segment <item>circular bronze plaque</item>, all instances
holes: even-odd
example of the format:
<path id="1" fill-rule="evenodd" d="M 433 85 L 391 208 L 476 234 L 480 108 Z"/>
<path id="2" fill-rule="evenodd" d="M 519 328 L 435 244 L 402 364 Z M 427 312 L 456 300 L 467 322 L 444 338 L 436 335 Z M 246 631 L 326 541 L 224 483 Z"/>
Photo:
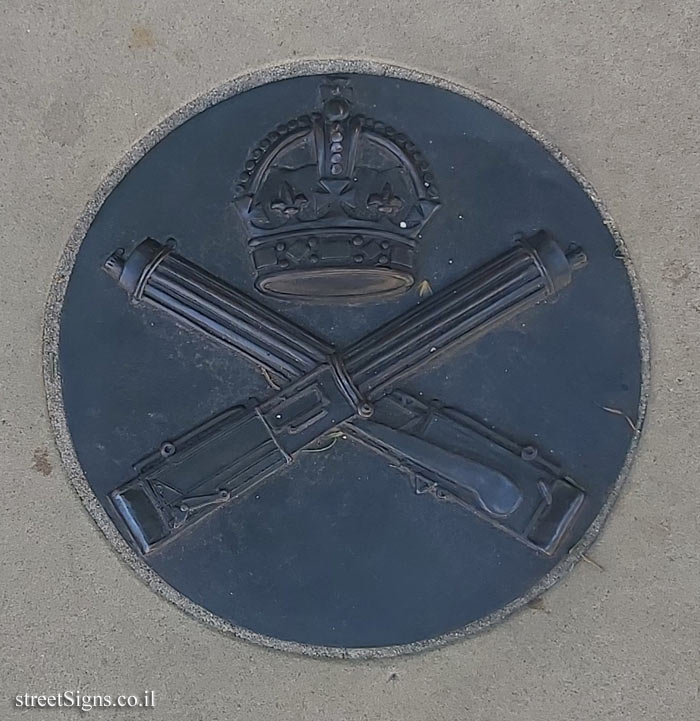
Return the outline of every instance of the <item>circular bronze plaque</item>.
<path id="1" fill-rule="evenodd" d="M 49 403 L 63 457 L 73 480 L 102 529 L 150 583 L 179 605 L 225 629 L 273 645 L 322 655 L 371 655 L 417 649 L 482 628 L 517 608 L 549 586 L 578 559 L 599 529 L 627 470 L 642 422 L 646 360 L 639 302 L 621 241 L 587 186 L 562 157 L 501 107 L 448 83 L 399 69 L 352 63 L 305 63 L 245 78 L 186 107 L 140 144 L 101 188 L 70 242 L 49 303 L 46 352 Z"/>

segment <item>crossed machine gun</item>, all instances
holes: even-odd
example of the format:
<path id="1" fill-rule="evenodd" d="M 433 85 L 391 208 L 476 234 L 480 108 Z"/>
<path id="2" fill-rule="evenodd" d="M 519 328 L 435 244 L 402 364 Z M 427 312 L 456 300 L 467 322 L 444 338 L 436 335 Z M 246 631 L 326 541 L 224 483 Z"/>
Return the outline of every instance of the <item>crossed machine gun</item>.
<path id="1" fill-rule="evenodd" d="M 338 354 L 334 348 L 174 252 L 174 244 L 145 239 L 127 256 L 119 249 L 105 262 L 105 270 L 128 294 L 133 302 L 145 302 L 230 348 L 263 369 L 275 392 L 266 400 L 233 407 L 178 438 L 164 442 L 157 451 L 134 465 L 136 476 L 109 494 L 118 528 L 142 554 L 149 554 L 225 503 L 238 499 L 332 432 L 340 432 L 383 456 L 410 478 L 415 491 L 458 504 L 536 552 L 552 555 L 561 547 L 584 503 L 585 492 L 531 445 L 520 445 L 458 410 L 423 401 L 395 388 L 397 383 L 456 348 L 470 342 L 570 284 L 572 272 L 588 263 L 580 248 L 565 253 L 550 234 L 540 231 L 442 290 Z"/>

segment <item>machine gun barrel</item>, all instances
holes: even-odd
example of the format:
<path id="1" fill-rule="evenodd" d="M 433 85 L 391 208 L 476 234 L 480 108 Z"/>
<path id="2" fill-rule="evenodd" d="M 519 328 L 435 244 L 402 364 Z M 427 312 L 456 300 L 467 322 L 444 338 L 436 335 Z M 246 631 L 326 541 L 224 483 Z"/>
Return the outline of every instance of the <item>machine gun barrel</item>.
<path id="1" fill-rule="evenodd" d="M 414 373 L 425 364 L 467 342 L 472 342 L 485 333 L 565 287 L 571 280 L 572 270 L 586 265 L 586 256 L 578 249 L 566 255 L 550 234 L 541 231 L 527 240 L 520 241 L 514 248 L 442 290 L 412 310 L 375 331 L 344 353 L 344 361 L 349 373 L 362 396 L 370 400 L 378 399 L 406 375 Z"/>
<path id="2" fill-rule="evenodd" d="M 272 312 L 243 293 L 236 290 L 195 264 L 177 255 L 172 245 L 162 244 L 152 239 L 141 242 L 126 258 L 120 250 L 112 254 L 104 265 L 104 270 L 125 290 L 133 302 L 145 302 L 174 317 L 177 321 L 203 332 L 240 353 L 253 362 L 264 367 L 277 378 L 288 382 L 310 371 L 324 361 L 333 348 L 318 340 L 293 323 Z"/>

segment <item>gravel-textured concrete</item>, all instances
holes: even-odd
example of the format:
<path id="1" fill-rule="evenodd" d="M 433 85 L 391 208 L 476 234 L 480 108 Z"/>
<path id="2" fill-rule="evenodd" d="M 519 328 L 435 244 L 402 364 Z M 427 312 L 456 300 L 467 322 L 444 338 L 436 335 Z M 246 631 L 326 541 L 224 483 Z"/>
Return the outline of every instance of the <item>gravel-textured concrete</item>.
<path id="1" fill-rule="evenodd" d="M 0 430 L 4 490 L 0 526 L 0 717 L 11 719 L 14 694 L 79 688 L 90 693 L 128 693 L 155 689 L 154 719 L 402 719 L 694 719 L 700 715 L 698 680 L 700 670 L 699 453 L 692 445 L 700 419 L 698 367 L 700 269 L 694 236 L 700 220 L 699 98 L 696 91 L 700 14 L 695 2 L 495 3 L 338 3 L 138 2 L 10 2 L 1 7 L 2 111 L 0 198 L 2 236 L 0 278 L 2 371 Z M 421 655 L 381 661 L 325 661 L 286 655 L 227 637 L 190 619 L 146 588 L 113 552 L 87 515 L 60 466 L 48 422 L 41 378 L 41 324 L 50 277 L 73 226 L 101 179 L 137 139 L 186 101 L 251 69 L 300 58 L 339 56 L 380 59 L 453 79 L 501 101 L 554 141 L 592 182 L 618 223 L 640 277 L 651 327 L 652 365 L 651 401 L 641 448 L 626 491 L 590 557 L 541 601 L 484 635 Z M 76 717 L 78 712 L 46 710 L 23 715 Z M 92 710 L 95 719 L 120 715 Z"/>

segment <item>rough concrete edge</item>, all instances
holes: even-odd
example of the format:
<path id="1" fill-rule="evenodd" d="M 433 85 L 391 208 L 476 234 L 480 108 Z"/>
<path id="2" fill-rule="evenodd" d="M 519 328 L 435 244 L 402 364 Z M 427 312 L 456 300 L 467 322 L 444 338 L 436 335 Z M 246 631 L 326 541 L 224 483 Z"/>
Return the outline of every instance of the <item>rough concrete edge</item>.
<path id="1" fill-rule="evenodd" d="M 89 201 L 69 238 L 52 281 L 46 305 L 42 358 L 49 416 L 60 456 L 69 478 L 86 508 L 102 532 L 118 553 L 146 584 L 185 612 L 225 633 L 271 648 L 319 658 L 357 659 L 386 658 L 432 649 L 475 634 L 503 620 L 551 587 L 569 572 L 594 542 L 618 497 L 631 468 L 638 445 L 646 411 L 650 377 L 650 344 L 640 285 L 623 240 L 611 216 L 593 188 L 573 164 L 557 147 L 515 114 L 497 102 L 447 79 L 377 61 L 330 59 L 309 59 L 279 65 L 254 71 L 228 82 L 196 98 L 167 117 L 129 150 L 106 177 Z M 83 239 L 106 198 L 135 164 L 166 135 L 195 115 L 221 101 L 257 86 L 299 75 L 339 73 L 364 73 L 414 81 L 435 86 L 465 96 L 496 112 L 525 131 L 551 153 L 576 180 L 591 199 L 613 237 L 630 278 L 640 327 L 640 351 L 642 363 L 641 393 L 636 427 L 623 467 L 600 512 L 580 541 L 543 579 L 524 594 L 497 611 L 458 630 L 430 639 L 402 645 L 366 648 L 346 648 L 317 646 L 282 640 L 259 634 L 227 622 L 197 605 L 167 584 L 145 564 L 124 540 L 93 493 L 81 469 L 68 429 L 62 401 L 62 384 L 57 360 L 60 329 L 60 313 L 71 272 Z"/>

